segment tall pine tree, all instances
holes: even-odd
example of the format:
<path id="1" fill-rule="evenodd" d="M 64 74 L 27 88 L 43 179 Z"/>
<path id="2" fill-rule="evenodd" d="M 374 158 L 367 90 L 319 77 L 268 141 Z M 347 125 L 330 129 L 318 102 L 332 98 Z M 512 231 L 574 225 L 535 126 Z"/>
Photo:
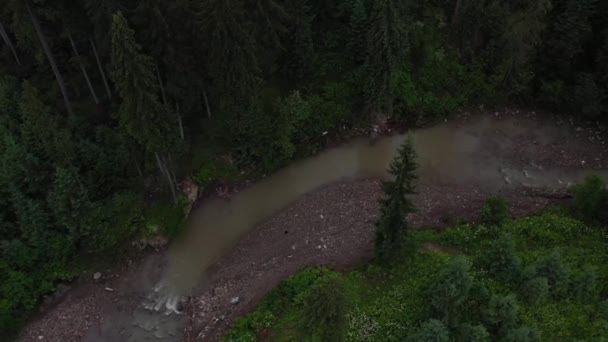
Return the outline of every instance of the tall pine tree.
<path id="1" fill-rule="evenodd" d="M 372 110 L 384 112 L 392 116 L 395 96 L 395 85 L 396 75 L 409 49 L 409 30 L 408 23 L 410 22 L 408 13 L 409 1 L 391 0 L 375 0 L 373 5 L 367 32 L 367 63 L 369 71 L 368 94 L 367 100 Z"/>
<path id="2" fill-rule="evenodd" d="M 159 101 L 159 95 L 160 91 L 155 72 L 156 68 L 153 59 L 141 51 L 141 47 L 135 40 L 135 34 L 120 11 L 113 16 L 112 31 L 112 78 L 114 82 L 122 100 L 117 116 L 122 127 L 139 143 L 152 152 L 164 151 L 174 137 L 170 128 L 168 115 Z"/>
<path id="3" fill-rule="evenodd" d="M 416 209 L 408 196 L 415 194 L 415 182 L 417 178 L 415 172 L 417 167 L 416 160 L 416 155 L 411 140 L 407 139 L 398 150 L 398 155 L 389 167 L 389 173 L 395 178 L 391 181 L 383 182 L 384 198 L 380 200 L 381 208 L 381 217 L 376 226 L 375 253 L 378 262 L 383 263 L 389 263 L 396 255 L 400 249 L 408 229 L 407 215 Z"/>

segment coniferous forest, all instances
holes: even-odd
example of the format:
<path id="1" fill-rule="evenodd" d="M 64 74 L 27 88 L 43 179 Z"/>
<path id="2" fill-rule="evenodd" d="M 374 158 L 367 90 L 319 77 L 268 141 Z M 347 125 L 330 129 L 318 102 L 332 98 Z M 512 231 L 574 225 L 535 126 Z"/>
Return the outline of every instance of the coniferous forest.
<path id="1" fill-rule="evenodd" d="M 296 158 L 312 155 L 324 147 L 330 137 L 337 140 L 359 127 L 367 127 L 382 117 L 414 126 L 436 122 L 463 108 L 489 108 L 506 105 L 539 108 L 593 122 L 608 120 L 608 1 L 592 0 L 291 0 L 2 0 L 0 12 L 0 332 L 15 333 L 58 282 L 73 279 L 90 259 L 111 258 L 139 231 L 162 226 L 162 234 L 173 237 L 179 229 L 183 202 L 177 184 L 188 175 L 202 187 L 219 178 L 231 181 L 244 173 L 262 175 L 275 171 Z"/>

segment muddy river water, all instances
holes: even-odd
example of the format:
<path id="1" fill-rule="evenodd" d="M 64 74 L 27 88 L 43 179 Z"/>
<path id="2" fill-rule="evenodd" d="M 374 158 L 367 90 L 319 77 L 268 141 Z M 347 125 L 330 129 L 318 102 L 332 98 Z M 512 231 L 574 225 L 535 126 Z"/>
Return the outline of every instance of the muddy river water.
<path id="1" fill-rule="evenodd" d="M 209 199 L 191 214 L 187 231 L 180 239 L 172 244 L 167 254 L 168 262 L 160 282 L 144 284 L 146 296 L 139 308 L 128 314 L 116 315 L 105 322 L 101 328 L 87 337 L 88 341 L 177 341 L 185 320 L 179 312 L 179 301 L 195 287 L 204 284 L 206 271 L 247 232 L 306 193 L 322 186 L 339 180 L 359 178 L 385 178 L 387 167 L 396 154 L 397 148 L 408 138 L 413 142 L 417 155 L 419 182 L 423 184 L 467 184 L 497 191 L 506 187 L 562 189 L 570 186 L 593 173 L 608 179 L 607 170 L 588 170 L 583 167 L 567 169 L 560 168 L 546 169 L 532 162 L 524 164 L 515 158 L 506 156 L 523 133 L 534 137 L 534 148 L 550 145 L 569 132 L 559 126 L 539 127 L 526 127 L 513 120 L 479 119 L 465 125 L 444 124 L 427 129 L 416 130 L 406 135 L 397 135 L 381 139 L 374 143 L 361 139 L 293 164 L 242 191 L 229 200 Z"/>

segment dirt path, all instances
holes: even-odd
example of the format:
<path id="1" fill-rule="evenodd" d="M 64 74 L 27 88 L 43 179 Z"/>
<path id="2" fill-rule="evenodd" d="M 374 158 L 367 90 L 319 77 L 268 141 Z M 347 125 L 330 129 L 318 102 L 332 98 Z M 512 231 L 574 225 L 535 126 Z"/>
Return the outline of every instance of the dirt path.
<path id="1" fill-rule="evenodd" d="M 96 281 L 91 278 L 70 290 L 61 302 L 32 322 L 23 332 L 18 341 L 51 341 L 55 342 L 98 341 L 216 341 L 233 319 L 253 308 L 264 295 L 284 278 L 308 265 L 323 264 L 342 270 L 349 269 L 368 259 L 371 254 L 374 223 L 378 216 L 379 183 L 373 179 L 334 184 L 307 194 L 250 232 L 208 272 L 207 278 L 184 302 L 184 314 L 168 320 L 154 316 L 140 316 L 140 322 L 132 322 L 133 313 L 141 311 L 142 302 L 146 302 L 146 295 L 159 278 L 165 262 L 163 253 L 153 253 L 132 267 L 118 267 L 116 272 L 104 272 L 102 278 Z M 578 127 L 567 121 L 558 122 L 550 118 L 530 113 L 507 113 L 492 114 L 496 121 L 516 116 L 519 125 L 531 128 L 518 136 L 516 144 L 501 147 L 506 153 L 501 157 L 524 169 L 531 165 L 543 168 L 581 168 L 602 169 L 608 167 L 608 148 L 605 131 Z M 441 226 L 456 219 L 476 220 L 478 209 L 486 198 L 495 194 L 492 189 L 480 189 L 474 186 L 444 184 L 440 185 L 420 185 L 415 201 L 419 211 L 410 218 L 416 227 Z M 516 189 L 502 191 L 511 204 L 513 214 L 522 215 L 538 211 L 548 204 L 550 199 Z M 543 141 L 529 132 L 555 126 L 558 139 Z M 159 334 L 151 324 L 166 324 L 178 330 L 174 335 Z M 132 325 L 138 325 L 142 331 L 149 331 L 150 339 L 129 333 Z M 456 119 L 457 124 L 466 124 L 471 118 L 465 113 Z M 506 132 L 497 131 L 491 133 L 499 135 Z M 109 330 L 114 333 L 109 335 L 103 332 Z"/>

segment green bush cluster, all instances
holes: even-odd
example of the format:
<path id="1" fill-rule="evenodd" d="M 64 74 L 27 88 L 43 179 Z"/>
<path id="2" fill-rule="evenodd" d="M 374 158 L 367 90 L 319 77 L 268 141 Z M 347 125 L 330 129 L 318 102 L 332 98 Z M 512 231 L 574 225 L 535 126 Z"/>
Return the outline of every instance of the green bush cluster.
<path id="1" fill-rule="evenodd" d="M 608 304 L 603 296 L 608 288 L 600 281 L 608 276 L 605 258 L 606 241 L 602 230 L 553 211 L 542 214 L 510 220 L 501 226 L 502 234 L 496 237 L 496 229 L 481 225 L 460 225 L 439 233 L 415 232 L 411 239 L 446 244 L 466 255 L 451 255 L 446 253 L 422 250 L 405 259 L 381 267 L 372 263 L 363 270 L 345 274 L 338 274 L 318 269 L 308 269 L 291 277 L 271 293 L 254 312 L 258 315 L 269 310 L 274 322 L 264 328 L 269 330 L 271 342 L 294 339 L 304 340 L 310 331 L 316 331 L 312 340 L 330 340 L 345 338 L 349 341 L 509 341 L 580 340 L 601 340 L 608 328 Z M 332 324 L 337 329 L 343 326 L 345 330 L 338 336 L 322 338 L 321 330 L 330 319 L 323 317 L 337 311 L 339 307 L 347 322 Z M 256 331 L 250 326 L 244 330 L 236 322 L 229 333 L 234 337 L 249 336 Z M 347 306 L 336 305 L 342 298 L 341 293 L 346 296 Z M 322 284 L 334 284 L 324 289 Z M 305 309 L 310 305 L 317 310 Z"/>
<path id="2" fill-rule="evenodd" d="M 486 201 L 480 210 L 480 215 L 482 222 L 488 225 L 500 225 L 508 219 L 510 215 L 508 205 L 505 200 L 501 197 L 492 197 Z"/>
<path id="3" fill-rule="evenodd" d="M 581 219 L 595 223 L 599 223 L 608 224 L 608 189 L 605 183 L 597 176 L 591 176 L 586 178 L 582 184 L 576 186 L 573 207 L 575 214 Z"/>

